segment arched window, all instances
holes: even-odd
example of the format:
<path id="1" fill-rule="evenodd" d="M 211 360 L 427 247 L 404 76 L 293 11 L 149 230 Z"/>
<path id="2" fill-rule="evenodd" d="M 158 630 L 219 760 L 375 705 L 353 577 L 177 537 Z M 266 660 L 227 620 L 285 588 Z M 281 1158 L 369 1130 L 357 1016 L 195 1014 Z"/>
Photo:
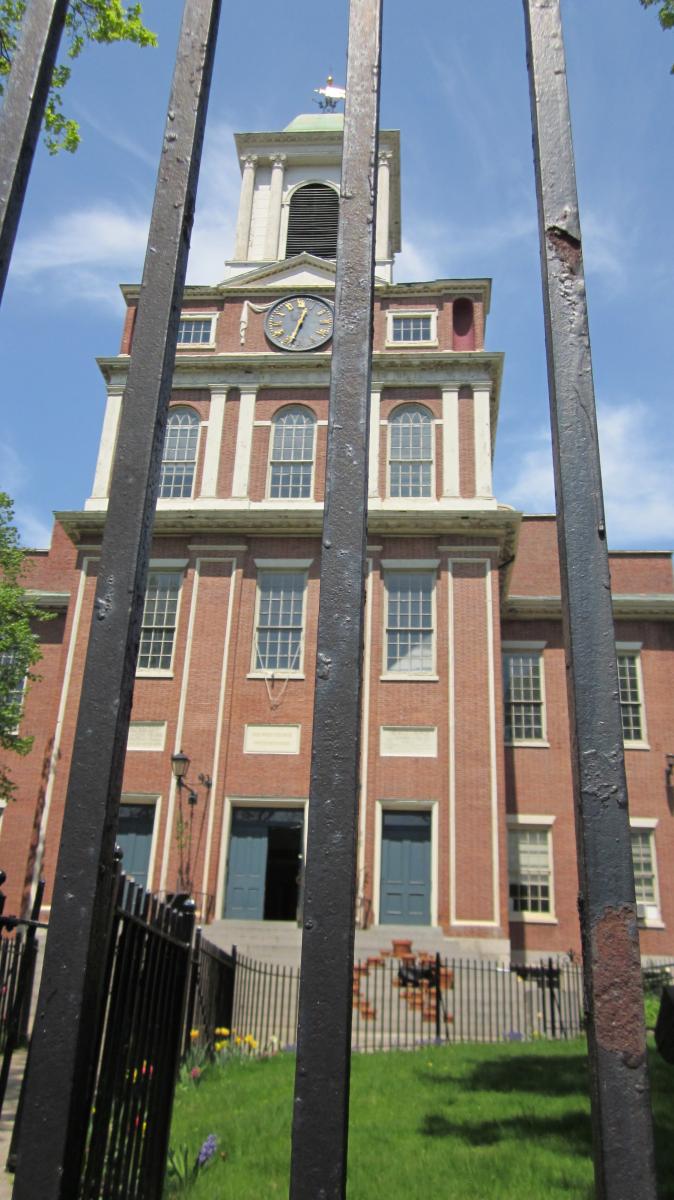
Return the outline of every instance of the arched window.
<path id="1" fill-rule="evenodd" d="M 189 407 L 173 407 L 169 412 L 167 423 L 160 478 L 159 498 L 190 498 L 193 493 L 200 419 L 197 413 Z"/>
<path id="2" fill-rule="evenodd" d="M 431 497 L 432 493 L 433 444 L 431 412 L 420 405 L 410 404 L 395 409 L 390 418 L 389 463 L 390 496 L 405 498 Z"/>
<path id="3" fill-rule="evenodd" d="M 474 304 L 469 298 L 459 298 L 454 302 L 453 311 L 454 338 L 453 349 L 475 350 Z"/>
<path id="4" fill-rule="evenodd" d="M 286 257 L 288 258 L 304 251 L 323 258 L 334 259 L 336 255 L 338 220 L 338 195 L 335 189 L 327 185 L 319 183 L 311 183 L 298 188 L 291 197 L 286 245 Z"/>
<path id="5" fill-rule="evenodd" d="M 302 499 L 311 497 L 315 434 L 315 419 L 312 413 L 304 407 L 295 406 L 281 409 L 272 420 L 272 438 L 270 462 L 269 493 L 270 498 L 287 499 L 293 498 Z"/>

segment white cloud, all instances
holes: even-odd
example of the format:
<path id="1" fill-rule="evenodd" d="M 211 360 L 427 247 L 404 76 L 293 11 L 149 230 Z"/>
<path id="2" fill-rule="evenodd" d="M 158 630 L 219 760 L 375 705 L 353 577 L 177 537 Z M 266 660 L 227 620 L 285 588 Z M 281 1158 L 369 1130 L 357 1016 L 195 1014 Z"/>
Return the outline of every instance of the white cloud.
<path id="1" fill-rule="evenodd" d="M 14 447 L 5 441 L 0 446 L 0 488 L 8 494 L 14 502 L 15 522 L 22 544 L 31 548 L 41 548 L 50 546 L 51 536 L 51 523 L 46 521 L 34 508 L 23 500 L 21 494 L 25 485 L 30 482 L 30 474 Z"/>
<path id="2" fill-rule="evenodd" d="M 222 122 L 208 127 L 205 140 L 187 277 L 189 283 L 215 284 L 224 277 L 224 260 L 233 256 L 235 229 L 241 177 L 231 127 Z"/>
<path id="3" fill-rule="evenodd" d="M 659 426 L 651 408 L 641 401 L 600 406 L 598 416 L 603 485 L 609 543 L 614 548 L 626 547 L 647 548 L 656 544 L 674 545 L 674 476 L 671 471 L 669 446 L 662 438 Z M 513 474 L 508 480 L 508 471 L 503 472 L 506 482 L 502 498 L 527 512 L 554 512 L 554 488 L 550 441 L 547 431 L 539 430 L 533 434 L 534 445 L 521 456 Z"/>
<path id="4" fill-rule="evenodd" d="M 18 279 L 31 279 L 48 272 L 76 267 L 87 268 L 115 266 L 123 269 L 126 264 L 142 262 L 147 239 L 147 216 L 141 213 L 127 212 L 116 206 L 103 203 L 56 216 L 48 226 L 18 242 L 13 262 L 13 269 Z"/>

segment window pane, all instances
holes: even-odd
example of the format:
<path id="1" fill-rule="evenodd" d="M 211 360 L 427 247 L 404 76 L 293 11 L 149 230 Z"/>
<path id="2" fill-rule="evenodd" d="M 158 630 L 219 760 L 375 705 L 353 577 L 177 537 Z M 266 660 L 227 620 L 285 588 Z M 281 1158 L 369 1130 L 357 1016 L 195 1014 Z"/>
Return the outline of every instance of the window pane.
<path id="1" fill-rule="evenodd" d="M 508 831 L 509 877 L 509 890 L 511 911 L 517 913 L 551 913 L 550 876 L 550 836 L 548 829 L 518 829 Z"/>
<path id="2" fill-rule="evenodd" d="M 160 477 L 159 498 L 188 498 L 192 496 L 194 482 L 200 421 L 196 411 L 189 409 L 172 409 L 168 417 Z"/>
<path id="3" fill-rule="evenodd" d="M 507 653 L 504 657 L 505 735 L 507 741 L 543 739 L 543 713 L 542 690 L 541 655 L 537 652 L 521 652 L 519 653 Z"/>
<path id="4" fill-rule="evenodd" d="M 431 337 L 431 315 L 421 315 L 419 316 L 396 316 L 392 318 L 393 341 L 402 342 L 429 341 Z"/>
<path id="5" fill-rule="evenodd" d="M 653 906 L 657 904 L 655 877 L 653 837 L 651 830 L 631 830 L 631 841 L 636 897 L 637 903 Z"/>
<path id="6" fill-rule="evenodd" d="M 6 707 L 12 710 L 8 715 L 8 726 L 14 718 L 16 723 L 13 729 L 9 728 L 8 733 L 18 733 L 22 712 L 26 682 L 25 674 L 17 680 L 19 654 L 12 650 L 0 652 L 0 694 Z"/>
<path id="7" fill-rule="evenodd" d="M 433 671 L 433 614 L 432 610 L 433 576 L 428 572 L 389 572 L 386 577 L 387 595 L 387 650 L 386 671 L 409 673 L 428 673 Z"/>
<path id="8" fill-rule="evenodd" d="M 138 662 L 138 670 L 167 670 L 171 668 L 174 643 L 179 591 L 182 577 L 179 573 L 155 571 L 149 573 L 146 593 Z"/>
<path id="9" fill-rule="evenodd" d="M 643 727 L 637 654 L 619 654 L 617 658 L 623 737 L 625 741 L 643 740 Z"/>
<path id="10" fill-rule="evenodd" d="M 260 572 L 258 584 L 259 590 L 259 605 L 254 662 L 256 669 L 275 671 L 295 671 L 300 670 L 303 627 L 303 601 L 306 579 L 305 572 L 281 571 Z"/>
<path id="11" fill-rule="evenodd" d="M 179 345 L 201 344 L 209 344 L 212 339 L 212 332 L 213 318 L 209 317 L 205 318 L 184 318 L 179 321 L 178 342 Z"/>
<path id="12" fill-rule="evenodd" d="M 271 457 L 269 493 L 271 498 L 310 498 L 313 466 L 315 419 L 309 411 L 303 408 L 285 409 L 274 419 Z"/>
<path id="13" fill-rule="evenodd" d="M 428 497 L 432 496 L 432 418 L 430 412 L 421 406 L 411 405 L 395 410 L 390 419 L 390 495 L 394 497 L 411 498 Z"/>

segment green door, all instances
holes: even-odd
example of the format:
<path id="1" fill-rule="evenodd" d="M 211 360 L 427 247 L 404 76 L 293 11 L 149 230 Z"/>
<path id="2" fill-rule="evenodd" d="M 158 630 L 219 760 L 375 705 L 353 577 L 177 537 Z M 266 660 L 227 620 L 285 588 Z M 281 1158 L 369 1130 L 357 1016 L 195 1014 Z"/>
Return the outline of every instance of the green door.
<path id="1" fill-rule="evenodd" d="M 430 876 L 431 820 L 430 813 L 398 812 L 383 812 L 380 924 L 430 924 Z"/>
<path id="2" fill-rule="evenodd" d="M 155 804 L 144 804 L 122 803 L 120 807 L 117 841 L 122 851 L 122 869 L 129 878 L 146 888 L 148 880 L 148 870 L 152 841 L 155 812 Z"/>

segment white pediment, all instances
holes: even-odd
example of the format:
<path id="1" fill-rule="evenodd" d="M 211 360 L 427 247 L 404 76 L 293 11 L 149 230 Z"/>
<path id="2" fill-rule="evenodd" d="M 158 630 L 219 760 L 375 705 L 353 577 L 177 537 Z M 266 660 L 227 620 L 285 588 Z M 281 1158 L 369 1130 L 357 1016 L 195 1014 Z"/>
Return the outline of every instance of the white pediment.
<path id="1" fill-rule="evenodd" d="M 224 288 L 257 286 L 284 289 L 290 286 L 334 286 L 336 269 L 334 262 L 304 252 L 290 259 L 265 265 L 256 269 L 228 276 L 219 286 Z"/>

